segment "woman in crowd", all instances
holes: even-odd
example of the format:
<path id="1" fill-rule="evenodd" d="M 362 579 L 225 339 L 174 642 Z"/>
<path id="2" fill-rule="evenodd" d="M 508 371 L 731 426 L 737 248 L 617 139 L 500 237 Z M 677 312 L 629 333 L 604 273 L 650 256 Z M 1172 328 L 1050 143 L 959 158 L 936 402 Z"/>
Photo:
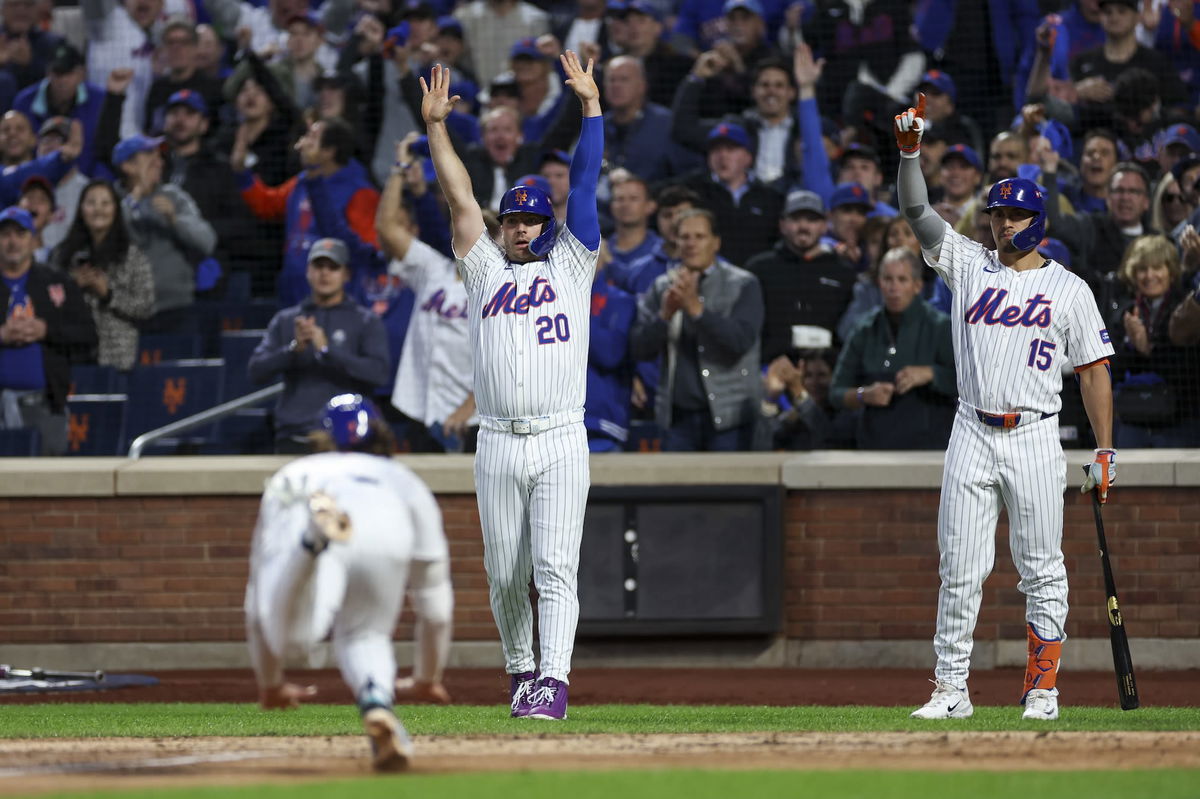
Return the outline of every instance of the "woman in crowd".
<path id="1" fill-rule="evenodd" d="M 145 255 L 132 243 L 118 197 L 111 183 L 104 180 L 93 180 L 82 190 L 74 220 L 64 240 L 55 251 L 54 263 L 71 276 L 82 290 L 94 317 L 99 337 L 98 364 L 113 366 L 125 372 L 135 366 L 138 344 L 138 322 L 152 315 L 155 298 L 151 266 Z"/>
<path id="2" fill-rule="evenodd" d="M 764 409 L 777 412 L 770 417 L 771 449 L 780 450 L 842 449 L 854 447 L 856 419 L 853 414 L 840 411 L 831 404 L 829 391 L 833 369 L 836 363 L 836 352 L 831 349 L 800 351 L 795 363 L 788 355 L 781 355 L 770 364 L 764 377 Z"/>
<path id="3" fill-rule="evenodd" d="M 1122 305 L 1108 325 L 1116 352 L 1113 367 L 1115 431 L 1115 443 L 1118 448 L 1165 447 L 1200 447 L 1200 350 L 1196 347 L 1179 347 L 1172 343 L 1168 335 L 1169 321 L 1174 310 L 1186 296 L 1182 285 L 1179 251 L 1170 239 L 1161 234 L 1138 237 L 1127 250 L 1119 272 L 1135 295 Z"/>

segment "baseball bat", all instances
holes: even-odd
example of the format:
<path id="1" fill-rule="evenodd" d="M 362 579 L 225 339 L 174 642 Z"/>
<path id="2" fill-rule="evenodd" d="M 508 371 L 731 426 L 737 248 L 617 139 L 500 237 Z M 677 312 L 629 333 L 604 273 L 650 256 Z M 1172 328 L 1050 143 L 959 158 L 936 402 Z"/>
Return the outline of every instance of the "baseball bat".
<path id="1" fill-rule="evenodd" d="M 105 680 L 105 674 L 104 670 L 84 671 L 64 671 L 43 669 L 38 667 L 28 668 L 20 668 L 7 665 L 0 665 L 0 678 L 17 678 L 51 680 L 61 680 L 84 679 L 100 682 Z"/>
<path id="2" fill-rule="evenodd" d="M 1105 584 L 1107 616 L 1120 704 L 1123 710 L 1135 710 L 1140 706 L 1127 635 L 1119 605 L 1105 535 L 1098 491 L 1092 491 L 1093 509 L 1099 546 L 1099 551 Z"/>

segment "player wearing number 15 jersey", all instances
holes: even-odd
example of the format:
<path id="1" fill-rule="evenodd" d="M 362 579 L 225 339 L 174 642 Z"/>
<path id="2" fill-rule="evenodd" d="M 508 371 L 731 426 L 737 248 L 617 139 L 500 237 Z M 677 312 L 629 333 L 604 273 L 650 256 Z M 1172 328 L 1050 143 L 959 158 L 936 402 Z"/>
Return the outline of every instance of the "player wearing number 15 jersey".
<path id="1" fill-rule="evenodd" d="M 560 58 L 570 86 L 582 102 L 582 131 L 570 168 L 570 189 L 565 226 L 558 231 L 549 196 L 534 186 L 518 185 L 506 192 L 501 202 L 502 248 L 487 235 L 467 172 L 452 146 L 444 122 L 458 97 L 448 97 L 448 71 L 436 65 L 424 90 L 422 109 L 434 163 L 451 212 L 454 251 L 467 292 L 474 357 L 474 388 L 480 423 L 475 474 L 491 606 L 501 639 L 511 688 L 512 716 L 549 719 L 566 718 L 568 677 L 578 615 L 577 576 L 584 512 L 590 482 L 587 439 L 583 409 L 589 344 L 590 298 L 600 239 L 595 196 L 603 150 L 603 120 L 590 60 L 585 70 L 574 52 L 568 50 Z M 540 669 L 534 658 L 528 585 L 531 573 L 538 592 Z"/>
<path id="2" fill-rule="evenodd" d="M 942 276 L 952 293 L 951 321 L 960 401 L 945 460 L 938 523 L 941 582 L 934 649 L 937 657 L 935 689 L 928 703 L 911 715 L 926 719 L 964 718 L 973 714 L 966 683 L 984 581 L 994 564 L 995 529 L 1002 504 L 1008 508 L 1011 552 L 1026 599 L 1028 657 L 1022 701 L 1025 719 L 1053 720 L 1058 716 L 1057 674 L 1067 615 L 1067 576 L 1061 548 L 1066 472 L 1056 416 L 1060 409 L 1062 363 L 1073 366 L 1098 446 L 1082 490 L 1097 489 L 1103 502 L 1115 477 L 1115 454 L 1112 448 L 1112 398 L 1108 358 L 1114 353 L 1093 296 L 1085 282 L 1035 249 L 1046 233 L 1042 190 L 1033 182 L 1018 178 L 1000 180 L 990 191 L 986 208 L 998 250 L 991 250 L 954 232 L 930 207 L 919 163 L 920 141 L 924 126 L 924 94 L 915 107 L 896 117 L 896 134 L 901 153 L 898 182 L 901 209 L 918 237 L 926 261 Z"/>

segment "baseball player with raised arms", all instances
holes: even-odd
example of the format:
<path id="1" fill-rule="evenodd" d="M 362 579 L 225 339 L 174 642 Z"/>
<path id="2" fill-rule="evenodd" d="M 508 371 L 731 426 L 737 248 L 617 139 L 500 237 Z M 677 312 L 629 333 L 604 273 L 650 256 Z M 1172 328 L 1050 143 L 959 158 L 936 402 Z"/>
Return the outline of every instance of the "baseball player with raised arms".
<path id="1" fill-rule="evenodd" d="M 940 274 L 952 293 L 951 321 L 960 400 L 945 460 L 938 523 L 941 581 L 934 648 L 937 658 L 935 688 L 929 701 L 911 715 L 923 719 L 967 718 L 973 714 L 967 684 L 973 639 L 984 583 L 994 564 L 995 529 L 1002 504 L 1009 510 L 1010 549 L 1026 599 L 1028 659 L 1022 698 L 1025 719 L 1053 720 L 1058 717 L 1057 675 L 1067 613 L 1067 576 L 1061 548 L 1066 467 L 1056 417 L 1061 408 L 1061 364 L 1066 358 L 1075 371 L 1098 448 L 1081 491 L 1098 490 L 1102 503 L 1116 475 L 1109 362 L 1113 349 L 1093 295 L 1083 280 L 1035 249 L 1045 235 L 1046 216 L 1041 188 L 1019 177 L 998 181 L 990 190 L 986 209 L 997 248 L 992 251 L 952 230 L 931 208 L 919 161 L 926 98 L 920 93 L 916 106 L 895 117 L 895 131 L 901 155 L 897 181 L 901 211 L 918 237 L 926 261 Z"/>
<path id="2" fill-rule="evenodd" d="M 444 121 L 459 98 L 448 96 L 449 71 L 436 64 L 427 85 L 422 77 L 423 109 L 431 153 L 451 215 L 452 245 L 467 291 L 474 356 L 474 389 L 480 422 L 475 475 L 492 609 L 500 634 L 511 690 L 512 716 L 564 720 L 567 712 L 568 678 L 578 617 L 577 576 L 585 506 L 590 482 L 587 435 L 584 423 L 585 376 L 589 350 L 590 298 L 600 239 L 595 194 L 603 152 L 603 121 L 591 59 L 584 70 L 575 52 L 567 50 L 560 58 L 569 85 L 582 102 L 582 131 L 572 160 L 565 226 L 558 230 L 550 197 L 534 186 L 517 185 L 505 192 L 500 205 L 502 247 L 489 238 L 466 169 L 452 146 Z M 529 583 L 531 572 L 538 594 L 540 669 L 534 658 Z"/>
<path id="3" fill-rule="evenodd" d="M 284 681 L 284 662 L 288 657 L 307 656 L 329 631 L 342 676 L 356 699 L 373 752 L 373 766 L 382 772 L 406 769 L 413 754 L 411 740 L 391 709 L 394 700 L 448 702 L 441 676 L 449 651 L 453 595 L 449 578 L 448 549 L 436 500 L 423 482 L 407 468 L 390 459 L 396 448 L 391 431 L 374 405 L 358 394 L 334 396 L 323 413 L 323 430 L 313 435 L 323 452 L 291 461 L 267 481 L 253 540 L 245 604 L 247 639 L 263 709 L 292 708 L 316 690 Z M 408 588 L 417 620 L 414 677 L 397 682 L 392 636 Z"/>

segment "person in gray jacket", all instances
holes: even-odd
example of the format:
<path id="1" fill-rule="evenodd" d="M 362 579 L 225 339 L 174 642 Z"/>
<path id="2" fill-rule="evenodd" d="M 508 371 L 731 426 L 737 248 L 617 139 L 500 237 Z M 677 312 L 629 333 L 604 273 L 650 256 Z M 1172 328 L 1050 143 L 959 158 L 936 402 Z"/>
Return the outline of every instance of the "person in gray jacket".
<path id="1" fill-rule="evenodd" d="M 760 283 L 754 275 L 718 257 L 721 241 L 712 212 L 695 208 L 679 215 L 676 230 L 681 266 L 660 276 L 639 301 L 638 316 L 631 335 L 632 357 L 637 360 L 662 359 L 662 378 L 656 400 L 655 417 L 662 431 L 665 451 L 732 451 L 752 449 L 760 413 L 761 379 L 759 373 L 760 341 L 764 310 Z"/>
<path id="2" fill-rule="evenodd" d="M 162 139 L 136 135 L 122 140 L 113 148 L 112 165 L 120 172 L 121 182 L 118 190 L 133 242 L 150 262 L 153 274 L 155 301 L 152 316 L 139 325 L 141 332 L 196 333 L 195 321 L 191 312 L 196 292 L 196 266 L 214 253 L 218 238 L 211 224 L 203 218 L 193 198 L 180 187 L 163 181 Z"/>
<path id="3" fill-rule="evenodd" d="M 390 364 L 386 331 L 380 318 L 345 294 L 351 275 L 349 250 L 342 240 L 326 238 L 317 240 L 309 250 L 307 272 L 311 295 L 300 304 L 278 312 L 270 322 L 269 329 L 249 360 L 248 371 L 251 381 L 264 385 L 282 377 L 285 386 L 275 410 L 276 453 L 301 454 L 309 451 L 308 432 L 320 428 L 321 414 L 330 398 L 344 393 L 370 395 L 388 381 Z"/>

